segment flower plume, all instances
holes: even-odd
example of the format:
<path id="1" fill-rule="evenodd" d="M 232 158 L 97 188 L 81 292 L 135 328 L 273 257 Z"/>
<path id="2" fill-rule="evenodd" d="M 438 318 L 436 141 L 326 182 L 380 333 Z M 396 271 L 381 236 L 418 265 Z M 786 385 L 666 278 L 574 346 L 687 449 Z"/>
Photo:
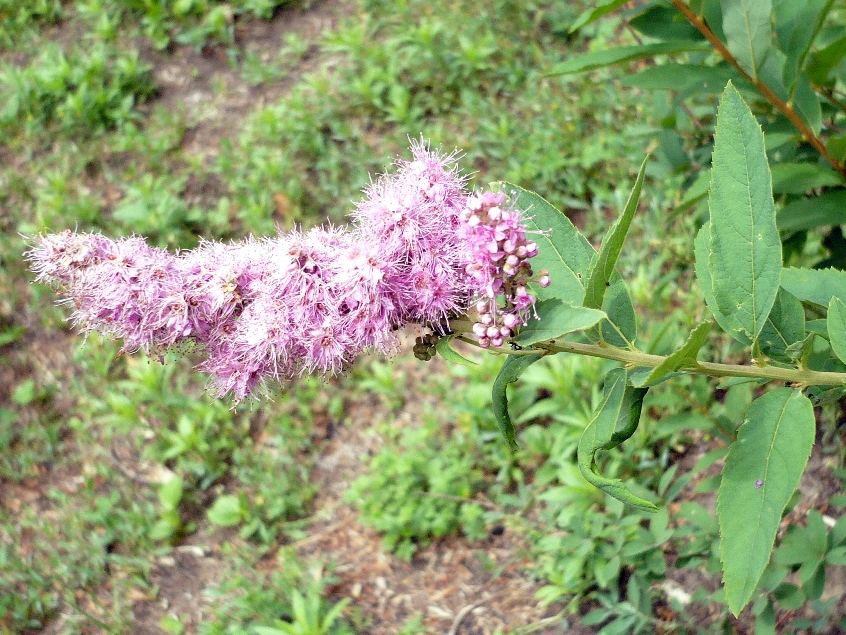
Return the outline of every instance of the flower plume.
<path id="1" fill-rule="evenodd" d="M 353 212 L 350 228 L 320 228 L 231 244 L 204 241 L 194 250 L 174 254 L 150 246 L 139 236 L 112 240 L 100 234 L 65 232 L 37 237 L 28 257 L 37 281 L 54 285 L 74 309 L 70 320 L 83 331 L 95 330 L 123 340 L 122 352 L 159 352 L 190 340 L 206 353 L 198 368 L 210 374 L 217 394 L 232 393 L 238 401 L 263 390 L 270 383 L 281 383 L 303 374 L 335 374 L 344 370 L 365 348 L 389 355 L 396 347 L 395 330 L 413 322 L 439 330 L 447 328 L 449 319 L 476 309 L 479 317 L 473 329 L 481 346 L 500 346 L 518 324 L 526 322 L 535 300 L 525 286 L 534 277 L 528 260 L 538 252 L 521 225 L 522 211 L 509 204 L 503 193 L 471 194 L 457 164 L 458 154 L 444 155 L 419 142 L 411 144 L 412 160 L 397 160 L 394 172 L 380 176 L 367 189 Z M 538 283 L 548 285 L 548 276 L 539 276 Z"/>

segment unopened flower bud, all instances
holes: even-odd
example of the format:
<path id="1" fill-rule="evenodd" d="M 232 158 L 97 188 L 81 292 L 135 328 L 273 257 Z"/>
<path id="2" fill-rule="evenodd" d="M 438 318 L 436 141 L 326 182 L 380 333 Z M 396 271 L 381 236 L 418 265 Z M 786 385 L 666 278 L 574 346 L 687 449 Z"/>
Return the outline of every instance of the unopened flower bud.
<path id="1" fill-rule="evenodd" d="M 537 281 L 538 285 L 544 288 L 548 287 L 550 285 L 551 281 L 549 275 L 543 275 Z"/>

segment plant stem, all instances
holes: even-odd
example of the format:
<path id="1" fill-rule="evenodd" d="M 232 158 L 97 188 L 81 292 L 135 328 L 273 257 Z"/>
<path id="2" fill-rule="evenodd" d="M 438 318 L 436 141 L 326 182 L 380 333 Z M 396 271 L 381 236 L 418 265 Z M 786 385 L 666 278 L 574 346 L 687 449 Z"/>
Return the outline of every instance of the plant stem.
<path id="1" fill-rule="evenodd" d="M 733 55 L 699 16 L 695 14 L 683 0 L 672 0 L 674 5 L 700 32 L 709 41 L 719 54 L 737 70 L 776 108 L 797 128 L 803 139 L 812 145 L 842 176 L 846 179 L 846 168 L 829 154 L 823 142 L 815 135 L 789 103 L 784 101 L 759 79 L 750 75 L 739 63 Z"/>
<path id="2" fill-rule="evenodd" d="M 743 377 L 756 379 L 779 380 L 794 384 L 806 386 L 810 385 L 839 386 L 846 384 L 846 373 L 825 372 L 802 369 L 794 369 L 769 366 L 764 367 L 706 362 L 697 362 L 693 365 L 678 369 L 714 377 Z M 551 353 L 566 352 L 602 358 L 622 362 L 631 368 L 642 367 L 656 367 L 665 361 L 667 357 L 620 348 L 565 341 L 534 343 L 534 347 Z"/>

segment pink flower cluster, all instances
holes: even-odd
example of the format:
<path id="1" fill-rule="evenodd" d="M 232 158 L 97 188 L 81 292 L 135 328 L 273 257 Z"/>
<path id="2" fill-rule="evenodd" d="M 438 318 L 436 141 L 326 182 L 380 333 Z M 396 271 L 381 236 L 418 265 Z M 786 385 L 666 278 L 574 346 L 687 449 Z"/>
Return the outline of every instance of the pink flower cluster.
<path id="1" fill-rule="evenodd" d="M 231 391 L 238 401 L 264 388 L 268 382 L 280 382 L 308 373 L 333 374 L 342 371 L 362 350 L 373 349 L 386 355 L 396 348 L 395 331 L 410 322 L 445 329 L 449 318 L 464 314 L 478 299 L 479 323 L 487 325 L 484 334 L 475 329 L 483 346 L 501 344 L 519 322 L 525 322 L 534 300 L 525 287 L 532 274 L 527 260 L 537 253 L 537 246 L 526 240 L 519 209 L 503 210 L 504 196 L 496 194 L 469 195 L 454 154 L 444 156 L 419 143 L 412 145 L 412 161 L 398 161 L 396 173 L 382 176 L 369 186 L 354 213 L 351 229 L 321 228 L 232 244 L 204 242 L 196 249 L 176 254 L 148 246 L 140 236 L 113 240 L 98 234 L 66 232 L 38 237 L 28 256 L 38 280 L 56 284 L 74 307 L 72 321 L 84 331 L 95 330 L 124 339 L 123 351 L 159 352 L 182 343 L 198 343 L 207 356 L 198 368 L 212 375 L 214 388 L 220 396 Z M 497 308 L 497 297 L 504 296 L 504 307 Z"/>

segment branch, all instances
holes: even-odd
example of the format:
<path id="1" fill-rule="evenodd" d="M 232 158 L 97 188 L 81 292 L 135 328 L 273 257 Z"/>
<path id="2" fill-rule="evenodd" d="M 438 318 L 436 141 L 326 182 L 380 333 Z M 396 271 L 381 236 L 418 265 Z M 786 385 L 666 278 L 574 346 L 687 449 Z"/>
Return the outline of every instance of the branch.
<path id="1" fill-rule="evenodd" d="M 829 154 L 823 142 L 815 135 L 790 104 L 786 103 L 759 79 L 753 77 L 743 69 L 733 55 L 698 15 L 697 16 L 683 0 L 672 0 L 674 5 L 702 34 L 709 41 L 719 54 L 739 72 L 777 109 L 795 126 L 805 141 L 809 143 L 846 179 L 846 168 Z"/>

